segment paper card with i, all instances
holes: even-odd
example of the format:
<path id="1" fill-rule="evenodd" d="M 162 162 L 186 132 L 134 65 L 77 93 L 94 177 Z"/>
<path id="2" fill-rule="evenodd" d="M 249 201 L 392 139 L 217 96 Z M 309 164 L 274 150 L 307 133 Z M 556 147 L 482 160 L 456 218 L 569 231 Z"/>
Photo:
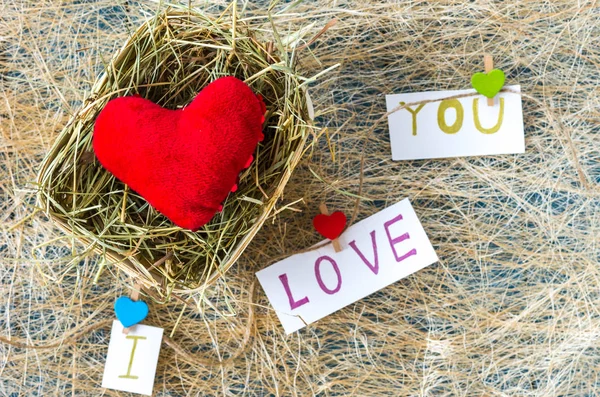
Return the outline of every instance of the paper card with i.
<path id="1" fill-rule="evenodd" d="M 153 387 L 159 354 L 162 342 L 163 328 L 142 325 L 137 325 L 131 328 L 129 332 L 124 333 L 124 327 L 119 320 L 113 322 L 107 356 L 102 383 L 102 387 L 112 389 L 152 396 Z"/>
<path id="2" fill-rule="evenodd" d="M 162 339 L 163 329 L 139 324 L 145 319 L 149 311 L 148 305 L 143 300 L 139 300 L 141 284 L 135 283 L 130 297 L 122 296 L 115 301 L 114 308 L 117 319 L 113 323 L 102 383 L 102 387 L 123 391 L 148 395 L 152 395 L 153 386 Z"/>

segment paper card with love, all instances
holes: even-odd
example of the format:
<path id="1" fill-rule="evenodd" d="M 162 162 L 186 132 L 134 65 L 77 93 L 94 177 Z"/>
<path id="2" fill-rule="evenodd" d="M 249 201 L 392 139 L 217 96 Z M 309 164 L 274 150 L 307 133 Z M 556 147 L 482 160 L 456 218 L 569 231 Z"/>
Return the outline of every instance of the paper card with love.
<path id="1" fill-rule="evenodd" d="M 334 250 L 332 244 L 327 244 L 314 250 L 291 256 L 256 273 L 258 278 L 286 333 L 291 333 L 413 273 L 437 261 L 437 256 L 419 220 L 408 199 L 405 199 L 347 228 L 338 238 L 343 249 L 339 253 Z"/>
<path id="2" fill-rule="evenodd" d="M 475 83 L 486 95 L 478 95 L 474 89 L 451 91 L 421 92 L 390 95 L 386 95 L 387 111 L 392 113 L 388 116 L 392 160 L 410 160 L 467 156 L 524 153 L 525 149 L 523 115 L 520 86 L 510 86 L 497 93 L 504 81 L 499 74 L 491 74 L 474 77 Z M 488 97 L 495 95 L 495 106 L 487 106 Z M 493 79 L 486 83 L 481 79 Z M 393 111 L 402 106 L 406 107 Z"/>

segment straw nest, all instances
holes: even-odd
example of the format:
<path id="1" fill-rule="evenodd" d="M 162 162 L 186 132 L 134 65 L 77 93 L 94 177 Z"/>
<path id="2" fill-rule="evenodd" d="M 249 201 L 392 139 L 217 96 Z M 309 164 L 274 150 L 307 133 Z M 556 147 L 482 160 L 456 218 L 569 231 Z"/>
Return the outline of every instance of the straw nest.
<path id="1" fill-rule="evenodd" d="M 155 290 L 161 300 L 173 292 L 195 291 L 212 282 L 232 266 L 271 213 L 305 148 L 311 127 L 305 88 L 307 81 L 296 74 L 294 52 L 286 49 L 282 41 L 265 42 L 252 30 L 237 21 L 234 9 L 216 19 L 188 10 L 184 12 L 170 9 L 143 24 L 114 57 L 92 89 L 92 93 L 59 136 L 43 163 L 38 179 L 40 205 L 66 232 L 84 242 L 88 248 L 86 252 L 96 251 L 103 255 L 106 264 L 116 265 L 142 283 L 146 289 Z M 99 164 L 92 151 L 92 132 L 96 117 L 109 100 L 119 96 L 138 94 L 168 108 L 179 108 L 187 104 L 206 85 L 217 78 L 231 74 L 245 81 L 257 93 L 262 95 L 266 104 L 265 140 L 258 146 L 252 166 L 240 175 L 239 189 L 223 203 L 223 210 L 197 233 L 177 227 L 150 206 L 145 200 L 116 179 Z"/>

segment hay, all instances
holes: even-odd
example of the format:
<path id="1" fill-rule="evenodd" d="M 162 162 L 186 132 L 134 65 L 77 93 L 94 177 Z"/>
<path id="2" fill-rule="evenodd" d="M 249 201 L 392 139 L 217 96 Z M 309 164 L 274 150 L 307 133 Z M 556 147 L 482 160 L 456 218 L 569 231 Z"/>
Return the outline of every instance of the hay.
<path id="1" fill-rule="evenodd" d="M 599 263 L 600 209 L 598 42 L 600 35 L 600 11 L 596 2 L 563 0 L 545 1 L 418 1 L 383 4 L 378 1 L 305 2 L 295 7 L 274 4 L 272 19 L 280 32 L 293 32 L 314 22 L 306 37 L 312 37 L 335 16 L 340 21 L 301 53 L 300 69 L 314 73 L 340 61 L 344 65 L 311 88 L 319 126 L 326 128 L 312 157 L 303 159 L 287 186 L 282 205 L 300 202 L 267 221 L 235 266 L 201 295 L 192 296 L 195 307 L 175 302 L 162 306 L 152 304 L 149 324 L 165 327 L 167 337 L 161 353 L 155 389 L 157 396 L 223 395 L 488 396 L 578 396 L 598 394 L 600 324 Z M 91 87 L 95 77 L 143 18 L 156 10 L 131 6 L 125 11 L 104 0 L 86 4 L 47 1 L 25 9 L 21 3 L 4 3 L 0 23 L 0 76 L 0 203 L 3 235 L 0 245 L 0 394 L 98 396 L 114 298 L 130 287 L 130 278 L 112 266 L 93 284 L 100 264 L 94 255 L 81 260 L 77 255 L 84 248 L 39 214 L 32 216 L 37 188 L 33 183 L 41 160 Z M 254 272 L 280 257 L 320 241 L 309 225 L 322 199 L 331 207 L 353 213 L 364 153 L 364 172 L 358 218 L 363 219 L 388 204 L 409 196 L 442 261 L 286 338 L 260 287 L 253 292 Z M 509 82 L 523 85 L 527 154 L 391 163 L 384 115 L 385 93 L 466 88 L 472 71 L 482 69 L 482 53 L 493 53 L 496 65 L 506 70 Z M 240 18 L 266 33 L 271 29 L 265 10 L 240 2 Z M 217 16 L 227 5 L 197 2 Z M 363 151 L 367 132 L 372 136 Z M 123 395 L 109 390 L 104 395 Z"/>
<path id="2" fill-rule="evenodd" d="M 196 11 L 168 9 L 143 24 L 117 53 L 91 91 L 89 96 L 61 133 L 42 164 L 38 179 L 40 207 L 70 235 L 86 244 L 85 254 L 93 250 L 101 255 L 107 266 L 118 266 L 128 273 L 148 290 L 156 290 L 158 302 L 168 299 L 172 292 L 180 295 L 193 293 L 211 283 L 226 272 L 240 256 L 272 211 L 302 154 L 311 130 L 305 91 L 308 81 L 295 73 L 296 58 L 294 47 L 290 47 L 274 31 L 274 42 L 263 42 L 257 33 L 237 18 L 234 3 L 214 19 Z M 179 229 L 155 210 L 140 196 L 130 190 L 102 167 L 93 154 L 92 139 L 95 118 L 110 99 L 120 96 L 137 94 L 167 108 L 180 108 L 190 102 L 202 88 L 219 77 L 233 75 L 243 80 L 262 96 L 267 106 L 264 142 L 259 145 L 252 165 L 240 175 L 239 190 L 224 201 L 222 211 L 198 232 Z M 100 277 L 105 267 L 101 267 L 95 279 Z"/>

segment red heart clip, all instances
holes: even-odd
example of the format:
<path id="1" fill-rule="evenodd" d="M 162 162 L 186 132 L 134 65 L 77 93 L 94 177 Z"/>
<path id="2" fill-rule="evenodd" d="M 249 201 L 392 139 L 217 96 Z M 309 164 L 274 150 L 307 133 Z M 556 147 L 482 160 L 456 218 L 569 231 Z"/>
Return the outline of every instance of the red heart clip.
<path id="1" fill-rule="evenodd" d="M 327 238 L 331 240 L 334 240 L 340 236 L 344 229 L 346 225 L 347 219 L 344 213 L 340 211 L 335 211 L 331 215 L 321 214 L 316 215 L 313 219 L 313 225 L 318 233 Z"/>

